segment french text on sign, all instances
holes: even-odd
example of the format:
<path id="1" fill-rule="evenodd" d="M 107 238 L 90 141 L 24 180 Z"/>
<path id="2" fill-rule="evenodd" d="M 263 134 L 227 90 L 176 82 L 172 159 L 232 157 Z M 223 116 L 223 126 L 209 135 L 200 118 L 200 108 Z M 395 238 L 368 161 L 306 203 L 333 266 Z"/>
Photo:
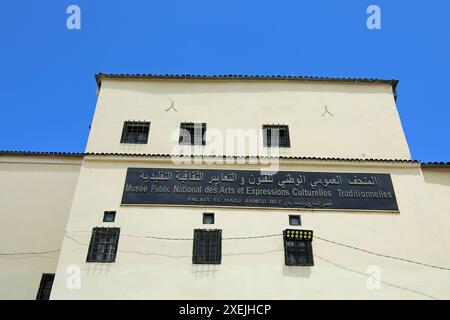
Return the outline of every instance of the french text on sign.
<path id="1" fill-rule="evenodd" d="M 261 174 L 260 171 L 244 170 L 181 169 L 165 168 L 128 168 L 122 200 L 122 205 L 156 205 L 256 207 L 322 210 L 350 210 L 398 212 L 398 206 L 390 174 L 368 173 L 342 173 L 279 171 L 273 174 Z"/>

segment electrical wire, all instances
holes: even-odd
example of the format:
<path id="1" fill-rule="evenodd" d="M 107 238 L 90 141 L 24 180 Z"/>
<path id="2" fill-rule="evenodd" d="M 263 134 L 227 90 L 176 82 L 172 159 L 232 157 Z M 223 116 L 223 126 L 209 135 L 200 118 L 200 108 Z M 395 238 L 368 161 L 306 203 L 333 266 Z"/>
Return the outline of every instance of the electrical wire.
<path id="1" fill-rule="evenodd" d="M 60 252 L 62 250 L 48 250 L 50 251 L 46 251 L 30 252 L 20 252 L 4 253 L 0 253 L 0 256 L 9 256 L 26 255 L 35 255 L 44 254 Z"/>
<path id="2" fill-rule="evenodd" d="M 356 250 L 369 254 L 370 254 L 381 257 L 397 260 L 410 263 L 428 267 L 437 269 L 450 271 L 450 268 L 439 266 L 424 263 L 409 259 L 392 256 L 378 253 L 364 249 L 349 245 L 341 243 L 327 239 L 316 236 L 314 236 L 314 238 L 327 242 L 337 245 Z"/>
<path id="3" fill-rule="evenodd" d="M 195 239 L 191 238 L 184 238 L 166 237 L 162 237 L 146 235 L 136 235 L 122 234 L 121 232 L 120 236 L 134 238 L 143 238 L 159 240 L 178 241 L 192 241 Z M 256 236 L 236 237 L 225 237 L 221 239 L 223 240 L 241 240 L 258 239 L 282 236 L 282 234 L 271 234 L 267 235 Z M 69 231 L 66 233 L 89 233 L 92 231 Z"/>
<path id="4" fill-rule="evenodd" d="M 179 238 L 163 237 L 149 236 L 145 236 L 131 235 L 121 234 L 121 236 L 133 238 L 143 238 L 159 240 L 176 241 L 191 241 L 194 239 L 190 238 Z"/>
<path id="5" fill-rule="evenodd" d="M 256 239 L 269 238 L 273 237 L 282 236 L 282 234 L 272 234 L 268 235 L 256 236 L 240 237 L 237 237 L 223 238 L 223 240 L 241 240 Z"/>
<path id="6" fill-rule="evenodd" d="M 401 261 L 414 264 L 436 269 L 450 271 L 450 268 L 439 266 L 421 262 L 415 260 L 398 257 L 393 256 L 379 253 L 354 246 L 342 243 L 324 238 L 314 235 L 314 238 L 319 240 L 337 245 L 369 254 L 390 259 Z M 158 240 L 175 241 L 193 241 L 193 238 L 185 238 L 163 237 L 154 236 L 146 235 L 134 235 L 120 234 L 124 237 L 137 238 L 142 238 Z M 259 239 L 275 237 L 282 236 L 282 234 L 270 234 L 268 235 L 252 236 L 240 237 L 236 237 L 222 238 L 222 240 L 242 240 Z M 49 253 L 54 253 L 62 251 L 60 250 L 51 250 L 47 251 L 32 252 L 8 253 L 0 253 L 0 256 L 8 256 L 31 255 L 37 255 Z M 75 239 L 67 235 L 67 233 L 89 233 L 92 231 L 67 231 L 64 236 L 82 245 L 86 245 L 81 243 Z"/>
<path id="7" fill-rule="evenodd" d="M 124 234 L 120 236 L 135 238 L 146 238 L 159 240 L 180 241 L 192 241 L 195 239 L 191 238 L 173 238 L 165 237 L 145 236 L 140 236 Z M 274 237 L 280 236 L 283 234 L 272 234 L 270 235 L 257 236 L 239 237 L 232 237 L 227 238 L 225 237 L 221 239 L 223 240 L 241 240 L 258 239 Z"/>

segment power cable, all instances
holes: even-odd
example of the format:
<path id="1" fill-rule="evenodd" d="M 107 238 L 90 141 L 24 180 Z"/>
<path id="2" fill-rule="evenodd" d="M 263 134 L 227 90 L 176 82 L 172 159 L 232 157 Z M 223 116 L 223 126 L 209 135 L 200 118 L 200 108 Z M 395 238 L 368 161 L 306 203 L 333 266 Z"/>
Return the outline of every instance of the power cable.
<path id="1" fill-rule="evenodd" d="M 439 266 L 424 263 L 409 259 L 403 258 L 382 254 L 364 249 L 349 245 L 341 243 L 327 239 L 316 236 L 314 236 L 314 238 L 327 242 L 337 245 L 356 250 L 369 254 L 382 257 L 401 261 L 415 264 L 428 267 L 433 268 L 450 271 L 450 268 Z"/>
<path id="2" fill-rule="evenodd" d="M 390 259 L 401 261 L 414 264 L 437 269 L 442 270 L 450 271 L 450 268 L 439 266 L 421 262 L 415 260 L 398 257 L 393 256 L 379 253 L 354 246 L 342 243 L 324 238 L 314 235 L 314 238 L 323 241 L 337 245 L 369 254 Z M 133 235 L 121 234 L 121 236 L 133 238 L 142 238 L 158 240 L 175 241 L 193 241 L 193 238 L 159 237 L 158 236 L 142 235 Z M 0 253 L 0 256 L 8 256 L 31 255 L 36 255 L 43 254 L 60 252 L 60 250 L 48 250 L 50 251 L 27 252 Z M 252 236 L 240 237 L 236 237 L 222 238 L 222 240 L 242 240 L 259 239 L 275 237 L 282 236 L 282 234 L 270 234 L 268 235 Z M 70 239 L 81 244 L 80 242 L 73 238 L 67 235 L 67 233 L 88 233 L 92 231 L 71 231 L 65 232 L 65 237 Z"/>

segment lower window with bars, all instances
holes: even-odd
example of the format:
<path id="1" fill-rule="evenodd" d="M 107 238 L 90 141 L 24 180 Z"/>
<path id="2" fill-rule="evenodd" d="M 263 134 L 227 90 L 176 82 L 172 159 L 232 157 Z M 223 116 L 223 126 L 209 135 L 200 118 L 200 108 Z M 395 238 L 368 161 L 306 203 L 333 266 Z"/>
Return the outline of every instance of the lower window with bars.
<path id="1" fill-rule="evenodd" d="M 92 229 L 93 230 L 89 246 L 87 258 L 86 262 L 103 262 L 108 263 L 115 262 L 118 246 L 119 237 L 120 233 L 120 228 L 115 228 L 97 227 Z"/>
<path id="2" fill-rule="evenodd" d="M 55 274 L 51 274 L 43 273 L 41 279 L 40 284 L 36 298 L 36 300 L 49 300 L 54 280 Z"/>
<path id="3" fill-rule="evenodd" d="M 286 266 L 314 266 L 313 251 L 312 247 L 313 231 L 307 230 L 294 230 L 288 229 L 283 232 L 285 259 Z M 222 252 L 222 230 L 216 229 L 195 229 L 194 231 L 192 264 L 221 264 Z M 97 227 L 93 229 L 86 262 L 115 262 L 118 246 L 120 232 L 120 228 Z M 45 292 L 46 285 L 47 287 L 50 280 L 44 279 L 41 282 L 42 292 Z M 38 297 L 46 295 L 38 293 Z"/>
<path id="4" fill-rule="evenodd" d="M 193 264 L 221 264 L 222 248 L 222 230 L 202 229 L 194 229 L 193 254 Z"/>
<path id="5" fill-rule="evenodd" d="M 307 230 L 285 230 L 283 233 L 284 242 L 285 260 L 285 264 L 288 266 L 313 266 L 314 264 L 312 245 L 313 231 Z"/>

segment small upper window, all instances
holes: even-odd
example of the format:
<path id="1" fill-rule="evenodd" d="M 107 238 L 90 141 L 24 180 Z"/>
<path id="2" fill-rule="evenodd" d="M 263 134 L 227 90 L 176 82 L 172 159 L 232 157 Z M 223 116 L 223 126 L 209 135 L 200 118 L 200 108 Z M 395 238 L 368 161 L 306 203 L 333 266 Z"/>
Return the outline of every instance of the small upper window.
<path id="1" fill-rule="evenodd" d="M 221 264 L 221 250 L 222 234 L 222 230 L 205 230 L 197 229 L 194 230 L 193 253 L 193 264 Z"/>
<path id="2" fill-rule="evenodd" d="M 138 144 L 146 144 L 148 140 L 149 131 L 150 123 L 146 122 L 126 121 L 124 124 L 121 140 L 121 143 Z"/>
<path id="3" fill-rule="evenodd" d="M 263 125 L 263 137 L 264 147 L 290 147 L 289 127 L 286 125 Z"/>
<path id="4" fill-rule="evenodd" d="M 54 280 L 55 274 L 51 274 L 43 273 L 41 279 L 40 284 L 36 298 L 36 300 L 49 300 L 50 298 L 51 291 Z"/>
<path id="5" fill-rule="evenodd" d="M 116 211 L 105 211 L 104 213 L 103 222 L 113 222 L 115 221 Z"/>
<path id="6" fill-rule="evenodd" d="M 214 213 L 203 213 L 203 224 L 214 224 Z"/>
<path id="7" fill-rule="evenodd" d="M 295 225 L 300 226 L 301 224 L 301 220 L 300 215 L 289 215 L 289 224 L 291 225 Z"/>
<path id="8" fill-rule="evenodd" d="M 180 129 L 179 144 L 184 145 L 206 145 L 206 123 L 180 123 Z"/>
<path id="9" fill-rule="evenodd" d="M 313 266 L 314 264 L 312 248 L 313 231 L 307 230 L 286 230 L 283 232 L 284 238 L 285 262 L 286 266 Z"/>
<path id="10" fill-rule="evenodd" d="M 93 229 L 86 262 L 115 262 L 120 232 L 120 228 L 115 228 L 97 227 Z"/>

